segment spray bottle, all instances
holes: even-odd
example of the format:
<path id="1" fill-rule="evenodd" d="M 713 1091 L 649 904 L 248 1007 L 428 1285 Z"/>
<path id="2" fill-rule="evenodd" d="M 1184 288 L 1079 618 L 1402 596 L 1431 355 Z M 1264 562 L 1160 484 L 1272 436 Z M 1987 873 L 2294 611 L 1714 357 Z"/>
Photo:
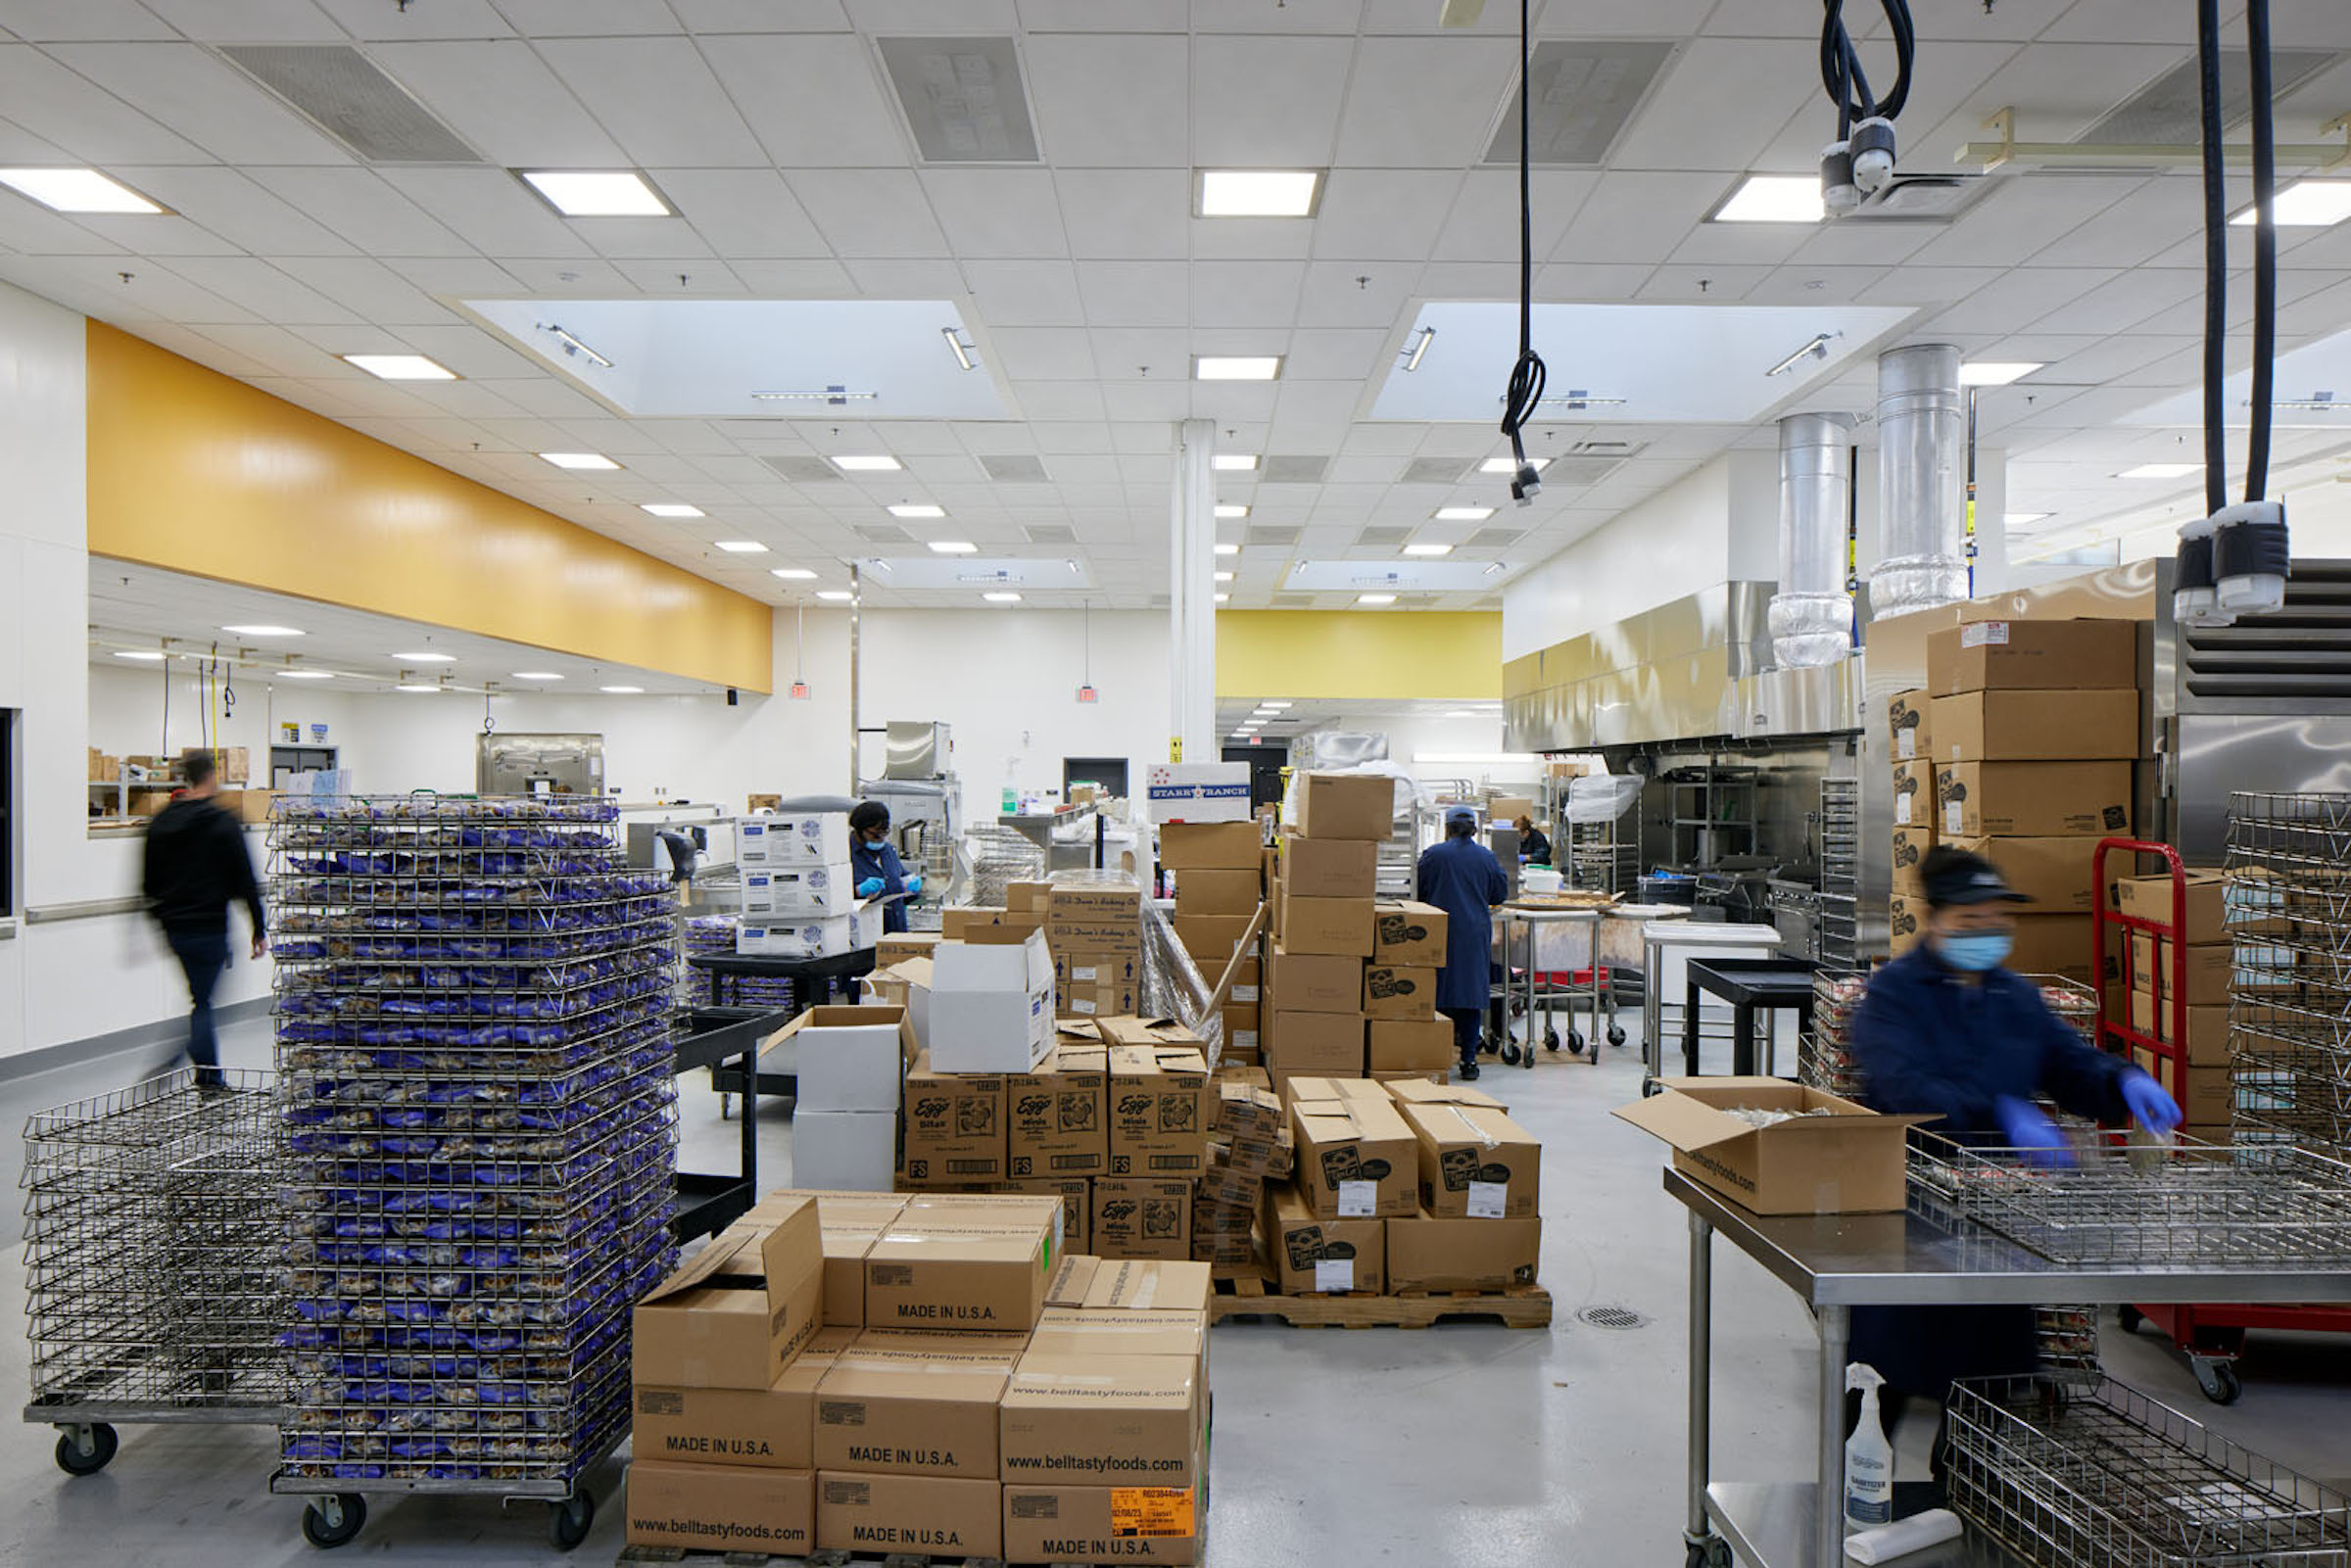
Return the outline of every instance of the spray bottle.
<path id="1" fill-rule="evenodd" d="M 1015 759 L 1008 758 L 1001 794 L 1001 810 L 1004 815 L 1018 814 L 1020 807 Z"/>
<path id="2" fill-rule="evenodd" d="M 1893 1451 L 1882 1422 L 1879 1392 L 1885 1381 L 1870 1365 L 1854 1362 L 1847 1368 L 1847 1389 L 1862 1391 L 1859 1419 L 1845 1447 L 1845 1519 L 1847 1531 L 1872 1528 L 1891 1523 L 1894 1468 Z"/>

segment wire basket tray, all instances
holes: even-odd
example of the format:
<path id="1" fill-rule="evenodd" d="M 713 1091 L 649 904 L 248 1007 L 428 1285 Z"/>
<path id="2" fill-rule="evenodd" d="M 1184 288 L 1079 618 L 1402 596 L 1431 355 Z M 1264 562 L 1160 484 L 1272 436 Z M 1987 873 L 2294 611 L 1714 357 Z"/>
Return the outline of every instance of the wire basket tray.
<path id="1" fill-rule="evenodd" d="M 2343 1496 L 2218 1437 L 2197 1422 L 2095 1373 L 2077 1377 L 2019 1377 L 1960 1381 L 1952 1386 L 1947 1409 L 1946 1488 L 1954 1510 L 2018 1555 L 2042 1568 L 2342 1568 L 2351 1562 L 2351 1507 Z"/>
<path id="2" fill-rule="evenodd" d="M 2031 1164 L 2026 1151 L 1966 1146 L 1922 1136 L 1910 1146 L 1910 1180 L 1953 1212 L 2063 1265 L 2182 1268 L 2279 1265 L 2351 1266 L 2351 1166 L 2284 1143 L 2179 1144 L 2167 1149 L 2080 1141 L 2071 1168 L 2048 1168 Z"/>
<path id="3" fill-rule="evenodd" d="M 24 1252 L 31 1399 L 26 1419 L 271 1420 L 285 1396 L 286 1377 L 276 1339 L 286 1300 L 278 1268 L 277 1197 L 281 1161 L 269 1075 L 229 1069 L 222 1090 L 200 1090 L 189 1068 L 121 1089 L 32 1114 L 24 1126 Z"/>

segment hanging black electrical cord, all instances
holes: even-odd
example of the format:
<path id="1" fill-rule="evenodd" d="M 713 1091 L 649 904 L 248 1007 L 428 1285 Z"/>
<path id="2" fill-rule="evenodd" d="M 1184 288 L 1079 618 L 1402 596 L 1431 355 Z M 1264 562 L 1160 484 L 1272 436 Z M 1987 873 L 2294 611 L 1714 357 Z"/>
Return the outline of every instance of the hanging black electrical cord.
<path id="1" fill-rule="evenodd" d="M 1531 87 L 1530 0 L 1521 0 L 1519 104 L 1520 267 L 1518 355 L 1509 378 L 1500 427 L 1511 445 L 1513 474 L 1510 492 L 1520 505 L 1528 504 L 1540 487 L 1537 472 L 1527 462 L 1523 446 L 1522 429 L 1539 408 L 1547 378 L 1547 366 L 1532 347 L 1531 164 L 1528 115 Z"/>
<path id="2" fill-rule="evenodd" d="M 2227 280 L 2227 197 L 2224 162 L 2219 0 L 2197 0 L 2201 152 L 2205 235 L 2205 304 L 2202 399 L 2206 500 L 2208 513 L 2218 513 L 2229 504 L 2226 466 L 2224 385 L 2226 377 Z"/>
<path id="3" fill-rule="evenodd" d="M 2277 236 L 2275 223 L 2276 153 L 2269 0 L 2247 0 L 2246 12 L 2251 104 L 2252 165 L 2255 203 L 2253 349 L 2248 461 L 2244 495 L 2248 503 L 2265 499 L 2272 437 L 2275 390 Z"/>
<path id="4" fill-rule="evenodd" d="M 1844 140 L 1854 122 L 1874 118 L 1894 119 L 1902 111 L 1910 91 L 1916 45 L 1915 27 L 1906 0 L 1881 0 L 1895 50 L 1896 74 L 1893 87 L 1882 100 L 1874 97 L 1843 18 L 1843 0 L 1824 0 L 1824 24 L 1821 39 L 1821 66 L 1824 88 L 1839 110 L 1839 137 Z"/>

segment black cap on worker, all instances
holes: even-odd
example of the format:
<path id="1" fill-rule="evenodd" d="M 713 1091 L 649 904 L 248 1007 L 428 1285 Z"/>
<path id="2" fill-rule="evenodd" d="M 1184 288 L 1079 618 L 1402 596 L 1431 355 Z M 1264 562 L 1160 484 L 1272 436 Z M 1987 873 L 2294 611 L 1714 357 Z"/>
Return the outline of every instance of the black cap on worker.
<path id="1" fill-rule="evenodd" d="M 1997 901 L 2032 902 L 2030 896 L 2013 890 L 1991 860 L 1973 853 L 1940 845 L 1930 851 L 1921 866 L 1921 879 L 1930 908 L 1972 905 Z"/>
<path id="2" fill-rule="evenodd" d="M 890 816 L 887 807 L 878 801 L 867 800 L 859 803 L 849 814 L 849 825 L 853 832 L 862 834 L 878 830 L 887 831 L 890 823 Z"/>

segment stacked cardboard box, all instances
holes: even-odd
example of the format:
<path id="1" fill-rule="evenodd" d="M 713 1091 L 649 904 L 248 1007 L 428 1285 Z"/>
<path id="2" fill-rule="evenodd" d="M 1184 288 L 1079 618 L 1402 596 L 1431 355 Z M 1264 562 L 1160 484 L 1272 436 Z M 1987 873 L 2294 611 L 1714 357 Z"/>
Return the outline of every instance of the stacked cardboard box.
<path id="1" fill-rule="evenodd" d="M 1495 1100 L 1475 1089 L 1416 1077 L 1383 1084 L 1369 1080 L 1296 1078 L 1286 1087 L 1287 1113 L 1296 1150 L 1295 1180 L 1267 1187 L 1264 1223 L 1274 1275 L 1282 1294 L 1492 1292 L 1536 1281 L 1541 1223 L 1537 1215 L 1540 1146 Z"/>
<path id="2" fill-rule="evenodd" d="M 740 887 L 738 953 L 748 955 L 804 958 L 836 957 L 876 946 L 883 922 L 880 906 L 856 898 L 847 814 L 835 812 L 743 818 L 736 825 Z"/>
<path id="3" fill-rule="evenodd" d="M 1209 1074 L 1202 1041 L 1176 1023 L 1127 1017 L 1061 1020 L 1038 1059 L 1003 1073 L 948 1071 L 938 1064 L 950 1007 L 935 993 L 934 1049 L 918 1059 L 904 1080 L 904 1155 L 897 1185 L 907 1191 L 1018 1194 L 1054 1199 L 1063 1206 L 1063 1246 L 1118 1259 L 1187 1260 L 1192 1257 L 1194 1188 L 1209 1167 Z"/>
<path id="4" fill-rule="evenodd" d="M 1359 1076 L 1365 1071 L 1367 1031 L 1364 971 L 1375 952 L 1376 851 L 1392 831 L 1394 783 L 1386 777 L 1309 773 L 1297 782 L 1297 827 L 1279 843 L 1272 879 L 1272 940 L 1265 970 L 1263 1047 L 1265 1064 L 1276 1085 L 1297 1076 Z"/>
<path id="5" fill-rule="evenodd" d="M 2130 832 L 2134 762 L 2140 753 L 2135 623 L 2098 620 L 1986 620 L 1945 628 L 1928 638 L 1928 687 L 1895 698 L 1889 717 L 1897 759 L 1906 736 L 1915 758 L 1896 762 L 1894 947 L 1898 954 L 1919 940 L 1926 911 L 1916 870 L 1934 841 L 1985 855 L 2037 902 L 2021 910 L 2009 967 L 2022 973 L 2059 974 L 2094 985 L 2102 978 L 2090 949 L 2091 857 L 2098 837 Z"/>
<path id="6" fill-rule="evenodd" d="M 630 1544 L 801 1557 L 814 1550 L 1045 1560 L 1197 1562 L 1206 1484 L 1208 1270 L 1192 1263 L 1112 1263 L 1055 1253 L 1060 1224 L 1051 1200 L 920 1196 L 885 1214 L 865 1196 L 788 1193 L 768 1197 L 638 1308 L 634 1456 L 627 1489 Z"/>
<path id="7" fill-rule="evenodd" d="M 1142 978 L 1141 890 L 1133 879 L 1099 873 L 1086 879 L 1049 883 L 1045 900 L 1045 939 L 1050 950 L 1056 985 L 1056 1013 L 1063 1017 L 1110 1017 L 1135 1014 L 1140 1006 Z"/>
<path id="8" fill-rule="evenodd" d="M 1265 901 L 1265 883 L 1262 839 L 1255 822 L 1165 824 L 1161 829 L 1161 865 L 1175 876 L 1176 891 L 1175 933 L 1213 988 L 1235 960 L 1239 963 L 1223 1008 L 1223 1060 L 1245 1065 L 1261 1062 L 1264 931 L 1244 949 L 1241 945 Z"/>
<path id="9" fill-rule="evenodd" d="M 2128 988 L 2127 1021 L 2135 1031 L 2160 1041 L 2159 1049 L 2135 1048 L 2135 1063 L 2153 1075 L 2183 1108 L 2184 1135 L 2220 1141 L 2231 1136 L 2233 1096 L 2229 1006 L 2232 983 L 2268 978 L 2238 971 L 2236 950 L 2227 921 L 2227 881 L 2219 871 L 2191 871 L 2186 876 L 2183 942 L 2176 947 L 2171 936 L 2130 930 L 2125 941 L 2124 975 Z M 2173 878 L 2167 875 L 2118 879 L 2114 887 L 2114 907 L 2119 914 L 2173 925 L 2175 916 Z M 2182 1034 L 2176 1001 L 2185 1003 L 2185 1034 Z"/>

